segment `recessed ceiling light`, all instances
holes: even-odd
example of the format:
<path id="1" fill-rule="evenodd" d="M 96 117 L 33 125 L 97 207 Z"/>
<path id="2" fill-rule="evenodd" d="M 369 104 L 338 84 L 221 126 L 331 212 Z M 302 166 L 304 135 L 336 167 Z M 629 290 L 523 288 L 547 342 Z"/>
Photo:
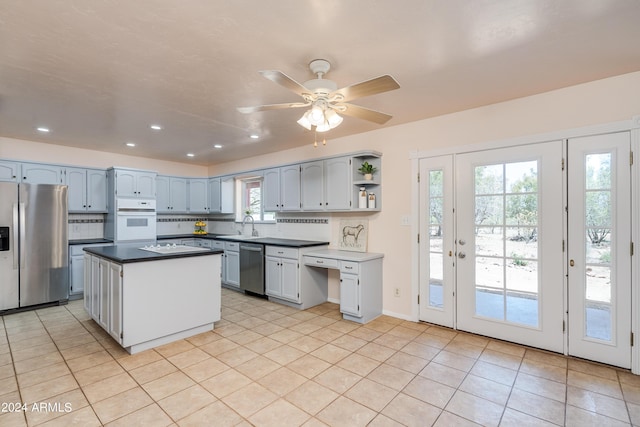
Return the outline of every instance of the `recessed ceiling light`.
<path id="1" fill-rule="evenodd" d="M 45 127 L 39 127 L 38 126 L 37 131 L 44 133 L 46 133 L 50 132 L 50 129 Z"/>
<path id="2" fill-rule="evenodd" d="M 150 124 L 150 128 L 154 130 L 162 130 L 162 126 L 156 124 L 152 124 L 151 126 Z"/>
<path id="3" fill-rule="evenodd" d="M 255 134 L 251 134 L 250 137 L 252 139 L 258 139 L 259 137 L 259 135 Z"/>
<path id="4" fill-rule="evenodd" d="M 136 144 L 132 142 L 129 142 L 125 144 L 126 146 L 131 147 L 135 147 L 136 145 Z"/>
<path id="5" fill-rule="evenodd" d="M 193 157 L 196 155 L 192 153 L 187 153 L 187 156 L 189 157 Z"/>
<path id="6" fill-rule="evenodd" d="M 218 144 L 215 144 L 213 147 L 217 149 L 223 148 L 222 147 L 222 145 Z"/>

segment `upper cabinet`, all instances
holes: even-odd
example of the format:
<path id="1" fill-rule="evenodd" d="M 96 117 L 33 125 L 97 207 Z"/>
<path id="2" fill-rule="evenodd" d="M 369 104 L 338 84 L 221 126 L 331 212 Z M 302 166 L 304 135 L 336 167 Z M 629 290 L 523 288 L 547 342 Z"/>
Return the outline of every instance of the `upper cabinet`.
<path id="1" fill-rule="evenodd" d="M 342 211 L 352 209 L 351 174 L 351 158 L 347 157 L 337 157 L 328 159 L 305 163 L 301 165 L 301 188 L 302 210 L 307 211 Z"/>
<path id="2" fill-rule="evenodd" d="M 123 169 L 115 169 L 110 169 L 114 175 L 115 183 L 115 196 L 118 198 L 144 198 L 155 199 L 156 195 L 156 178 L 157 174 L 155 172 Z"/>
<path id="3" fill-rule="evenodd" d="M 208 179 L 193 178 L 189 179 L 189 183 L 188 211 L 191 213 L 209 213 L 209 208 Z"/>
<path id="4" fill-rule="evenodd" d="M 0 181 L 19 182 L 20 180 L 20 164 L 16 162 L 4 161 L 0 161 Z"/>
<path id="5" fill-rule="evenodd" d="M 234 213 L 234 193 L 235 181 L 233 177 L 228 176 L 226 177 L 217 177 L 209 179 L 209 213 Z"/>
<path id="6" fill-rule="evenodd" d="M 283 211 L 299 211 L 301 208 L 300 203 L 300 174 L 301 166 L 298 164 L 265 170 L 263 173 L 263 197 L 264 211 L 270 212 Z"/>
<path id="7" fill-rule="evenodd" d="M 63 179 L 64 167 L 46 164 L 28 163 L 23 163 L 21 167 L 22 173 L 22 182 L 33 184 L 63 184 L 64 180 Z"/>
<path id="8" fill-rule="evenodd" d="M 65 172 L 66 182 L 68 189 L 68 200 L 69 212 L 107 212 L 107 175 L 105 170 L 77 168 L 66 168 Z"/>
<path id="9" fill-rule="evenodd" d="M 186 178 L 163 176 L 156 176 L 156 199 L 157 213 L 187 213 L 187 201 L 188 195 L 187 184 L 188 180 Z"/>

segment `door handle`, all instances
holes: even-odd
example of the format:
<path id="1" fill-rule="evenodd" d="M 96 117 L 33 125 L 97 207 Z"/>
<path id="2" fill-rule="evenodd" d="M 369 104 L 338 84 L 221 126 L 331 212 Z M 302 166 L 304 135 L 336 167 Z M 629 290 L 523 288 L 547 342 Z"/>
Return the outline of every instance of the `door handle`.
<path id="1" fill-rule="evenodd" d="M 459 252 L 458 255 L 458 256 L 460 259 L 464 259 L 466 256 L 467 255 L 463 252 Z"/>
<path id="2" fill-rule="evenodd" d="M 13 207 L 13 243 L 12 241 L 13 249 L 12 247 L 13 255 L 13 268 L 14 270 L 18 268 L 18 249 L 20 245 L 18 245 L 19 232 L 18 211 L 18 204 L 14 202 Z"/>
<path id="3" fill-rule="evenodd" d="M 25 230 L 25 223 L 26 219 L 25 208 L 25 203 L 21 202 L 20 205 L 20 219 L 19 223 L 20 237 L 20 256 L 21 268 L 26 268 L 25 243 L 24 245 L 26 235 Z M 14 244 L 15 246 L 15 241 Z"/>

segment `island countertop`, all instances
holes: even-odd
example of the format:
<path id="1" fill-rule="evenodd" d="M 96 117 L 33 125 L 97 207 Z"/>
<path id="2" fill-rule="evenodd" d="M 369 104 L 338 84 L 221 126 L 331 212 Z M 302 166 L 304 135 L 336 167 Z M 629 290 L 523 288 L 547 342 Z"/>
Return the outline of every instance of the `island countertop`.
<path id="1" fill-rule="evenodd" d="M 222 254 L 223 250 L 203 248 L 193 248 L 188 252 L 166 253 L 157 253 L 126 245 L 114 245 L 116 246 L 93 247 L 88 247 L 83 250 L 93 255 L 104 258 L 117 263 L 122 264 L 151 261 L 157 261 L 171 259 L 204 256 Z"/>

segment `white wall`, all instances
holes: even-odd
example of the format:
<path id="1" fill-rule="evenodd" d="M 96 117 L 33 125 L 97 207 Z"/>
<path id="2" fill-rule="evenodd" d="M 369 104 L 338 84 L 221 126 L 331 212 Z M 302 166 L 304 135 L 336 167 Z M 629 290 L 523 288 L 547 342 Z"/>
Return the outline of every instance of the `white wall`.
<path id="1" fill-rule="evenodd" d="M 640 71 L 537 95 L 362 134 L 338 139 L 328 139 L 326 146 L 313 149 L 311 142 L 304 147 L 205 168 L 197 168 L 190 164 L 175 163 L 4 138 L 0 138 L 0 158 L 101 167 L 113 165 L 156 170 L 163 174 L 199 176 L 224 174 L 361 150 L 375 150 L 383 153 L 383 211 L 369 216 L 369 251 L 384 253 L 384 311 L 408 319 L 411 313 L 411 244 L 415 236 L 411 236 L 411 227 L 401 226 L 401 217 L 411 213 L 411 173 L 410 152 L 493 141 L 629 119 L 640 114 Z M 338 214 L 330 214 L 331 241 L 336 242 Z M 394 297 L 393 290 L 396 286 L 401 289 L 401 297 Z M 336 295 L 334 288 L 329 295 Z"/>

